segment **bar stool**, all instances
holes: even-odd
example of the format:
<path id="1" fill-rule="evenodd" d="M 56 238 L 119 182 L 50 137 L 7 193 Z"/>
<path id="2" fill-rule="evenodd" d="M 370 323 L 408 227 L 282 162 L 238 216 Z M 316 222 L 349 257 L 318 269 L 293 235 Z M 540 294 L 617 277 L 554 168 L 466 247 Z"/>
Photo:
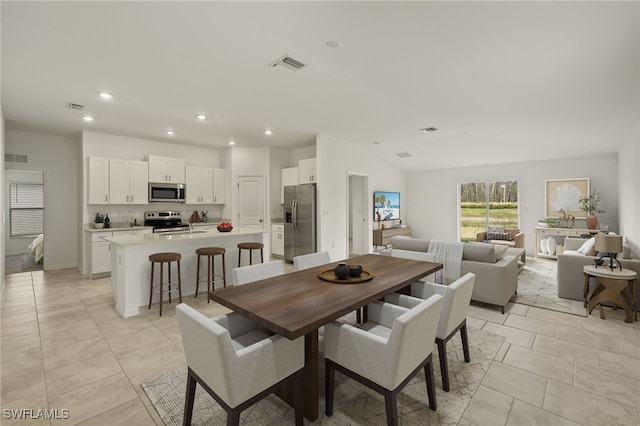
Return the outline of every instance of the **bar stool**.
<path id="1" fill-rule="evenodd" d="M 240 243 L 237 245 L 238 249 L 238 267 L 242 266 L 241 265 L 241 260 L 242 250 L 249 250 L 249 265 L 253 264 L 252 261 L 252 254 L 253 250 L 259 249 L 260 253 L 261 263 L 264 263 L 263 254 L 263 249 L 264 245 L 262 243 L 252 242 L 246 242 L 244 243 Z"/>
<path id="2" fill-rule="evenodd" d="M 181 275 L 180 268 L 181 254 L 179 253 L 165 252 L 167 253 L 156 253 L 149 256 L 149 260 L 151 263 L 150 298 L 149 303 L 149 310 L 151 306 L 154 291 L 154 286 L 153 282 L 154 278 L 154 267 L 156 263 L 160 263 L 160 283 L 155 288 L 159 288 L 160 298 L 159 315 L 162 316 L 163 293 L 169 293 L 169 301 L 171 304 L 171 293 L 177 290 L 179 295 L 179 300 L 182 304 L 181 289 Z M 171 282 L 171 262 L 177 262 L 178 276 L 178 283 L 176 284 Z M 163 267 L 165 263 L 167 264 L 168 276 L 168 282 L 164 284 L 164 269 Z M 167 285 L 167 290 L 163 289 L 165 284 Z"/>
<path id="3" fill-rule="evenodd" d="M 200 260 L 201 256 L 207 256 L 207 298 L 209 304 L 210 298 L 209 294 L 211 291 L 213 282 L 213 290 L 215 290 L 215 281 L 222 279 L 224 288 L 226 288 L 225 254 L 225 249 L 220 247 L 205 247 L 196 249 L 197 261 L 197 275 L 195 297 L 197 297 L 200 278 Z M 222 256 L 222 275 L 215 275 L 215 256 L 220 255 Z"/>

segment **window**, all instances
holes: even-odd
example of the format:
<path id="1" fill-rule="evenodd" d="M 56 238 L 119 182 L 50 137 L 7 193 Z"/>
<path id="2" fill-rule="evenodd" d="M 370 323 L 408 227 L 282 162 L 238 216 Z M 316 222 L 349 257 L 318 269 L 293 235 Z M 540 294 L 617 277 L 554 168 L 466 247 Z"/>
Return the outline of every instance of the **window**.
<path id="1" fill-rule="evenodd" d="M 487 226 L 502 226 L 506 228 L 519 228 L 518 181 L 495 181 L 493 182 L 469 183 L 460 183 L 459 188 L 459 224 L 460 240 L 464 242 L 475 241 L 477 233 L 486 230 Z"/>
<path id="2" fill-rule="evenodd" d="M 9 202 L 10 212 L 10 237 L 33 237 L 43 233 L 44 201 L 44 191 L 43 184 L 26 183 L 10 183 L 10 198 Z"/>

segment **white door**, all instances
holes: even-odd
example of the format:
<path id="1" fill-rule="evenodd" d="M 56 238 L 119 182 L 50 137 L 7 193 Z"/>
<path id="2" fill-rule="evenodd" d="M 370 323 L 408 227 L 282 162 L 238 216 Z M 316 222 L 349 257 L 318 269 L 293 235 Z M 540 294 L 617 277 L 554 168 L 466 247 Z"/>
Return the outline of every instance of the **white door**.
<path id="1" fill-rule="evenodd" d="M 264 201 L 264 176 L 239 176 L 239 183 L 238 190 L 239 197 L 238 210 L 239 226 L 249 228 L 264 229 L 265 206 Z"/>
<path id="2" fill-rule="evenodd" d="M 371 233 L 371 229 L 368 225 L 367 216 L 368 210 L 367 205 L 368 195 L 367 191 L 368 187 L 368 176 L 348 172 L 348 215 L 348 253 L 349 257 L 363 255 L 369 252 L 368 248 L 369 246 L 368 240 Z"/>

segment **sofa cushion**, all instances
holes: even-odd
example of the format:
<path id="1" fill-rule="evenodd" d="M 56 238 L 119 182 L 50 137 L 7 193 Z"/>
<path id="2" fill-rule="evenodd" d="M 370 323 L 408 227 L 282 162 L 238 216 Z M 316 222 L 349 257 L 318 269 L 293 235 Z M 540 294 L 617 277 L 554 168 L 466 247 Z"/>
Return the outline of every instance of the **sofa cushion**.
<path id="1" fill-rule="evenodd" d="M 578 248 L 577 252 L 583 255 L 588 256 L 594 256 L 596 255 L 595 246 L 595 238 L 590 238 L 584 242 L 580 248 Z"/>
<path id="2" fill-rule="evenodd" d="M 391 245 L 393 249 L 406 250 L 427 252 L 428 250 L 429 241 L 427 240 L 403 236 L 395 236 L 390 239 Z"/>
<path id="3" fill-rule="evenodd" d="M 462 260 L 466 260 L 479 262 L 490 263 L 495 263 L 496 261 L 495 247 L 490 244 L 469 242 L 464 244 L 463 249 L 463 255 Z"/>
<path id="4" fill-rule="evenodd" d="M 513 238 L 511 238 L 511 234 L 508 232 L 488 232 L 487 235 L 487 240 L 500 240 L 509 241 Z"/>
<path id="5" fill-rule="evenodd" d="M 509 247 L 505 245 L 497 245 L 495 246 L 494 246 L 496 262 L 500 261 L 505 255 Z"/>

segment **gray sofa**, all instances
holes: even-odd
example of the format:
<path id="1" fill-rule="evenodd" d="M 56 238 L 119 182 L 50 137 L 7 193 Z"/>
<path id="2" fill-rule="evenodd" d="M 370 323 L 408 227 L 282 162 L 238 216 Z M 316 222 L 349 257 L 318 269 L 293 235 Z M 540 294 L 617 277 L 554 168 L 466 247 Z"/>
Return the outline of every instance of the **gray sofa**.
<path id="1" fill-rule="evenodd" d="M 524 250 L 519 248 L 497 247 L 491 244 L 470 242 L 464 244 L 461 266 L 461 277 L 470 271 L 475 274 L 476 278 L 472 296 L 472 300 L 500 306 L 503 314 L 504 307 L 517 290 L 518 278 L 518 258 L 522 255 Z M 392 255 L 393 250 L 398 250 L 427 252 L 429 244 L 428 240 L 400 236 L 391 238 L 391 248 L 381 251 L 381 255 Z"/>
<path id="2" fill-rule="evenodd" d="M 583 255 L 577 251 L 583 244 L 587 240 L 580 238 L 575 238 L 567 237 L 564 241 L 564 252 L 557 255 L 557 277 L 558 297 L 576 300 L 583 301 L 584 278 L 583 267 L 589 265 L 594 265 L 595 255 Z M 632 255 L 629 246 L 624 246 L 623 253 L 618 254 L 618 258 L 623 268 L 635 270 L 640 275 L 640 260 L 636 259 L 631 259 Z M 595 280 L 591 280 L 590 285 L 590 291 L 593 290 L 596 284 Z M 640 291 L 640 286 L 636 280 L 636 296 Z"/>

